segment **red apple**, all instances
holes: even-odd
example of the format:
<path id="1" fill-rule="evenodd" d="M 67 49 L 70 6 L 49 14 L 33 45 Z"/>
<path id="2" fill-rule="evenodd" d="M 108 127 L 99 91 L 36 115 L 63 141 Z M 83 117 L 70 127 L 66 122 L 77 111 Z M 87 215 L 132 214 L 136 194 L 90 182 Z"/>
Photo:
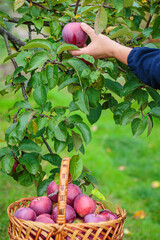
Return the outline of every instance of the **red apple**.
<path id="1" fill-rule="evenodd" d="M 117 215 L 110 211 L 111 210 L 106 209 L 101 211 L 100 212 L 99 214 L 104 217 L 105 217 L 107 221 L 111 220 L 118 219 Z"/>
<path id="2" fill-rule="evenodd" d="M 43 216 L 45 217 L 37 217 L 35 221 L 38 222 L 45 223 L 49 223 L 54 224 L 55 223 L 51 218 L 47 217 Z"/>
<path id="3" fill-rule="evenodd" d="M 15 213 L 14 216 L 19 219 L 28 220 L 35 221 L 36 217 L 36 215 L 35 211 L 30 208 L 26 207 L 21 207 L 23 208 L 19 208 Z"/>
<path id="4" fill-rule="evenodd" d="M 72 22 L 67 24 L 66 24 L 63 29 L 62 31 L 62 35 L 64 42 L 71 44 L 73 44 L 79 47 L 81 47 L 85 44 L 88 37 L 86 33 L 82 30 L 81 25 L 81 23 L 79 22 Z"/>
<path id="5" fill-rule="evenodd" d="M 58 191 L 59 187 L 55 182 L 54 180 L 48 185 L 47 190 L 47 196 L 54 202 L 58 202 Z M 56 194 L 52 196 L 48 196 L 51 194 Z"/>
<path id="6" fill-rule="evenodd" d="M 39 218 L 48 217 L 46 218 L 51 218 L 52 220 L 52 216 L 49 214 L 43 213 L 45 214 L 39 214 L 41 215 L 37 216 L 37 220 Z"/>
<path id="7" fill-rule="evenodd" d="M 76 216 L 75 210 L 69 205 L 66 205 L 66 223 L 71 223 L 75 220 Z M 52 214 L 52 218 L 55 223 L 57 220 L 57 212 L 58 206 L 57 206 L 53 209 Z"/>
<path id="8" fill-rule="evenodd" d="M 99 214 L 89 214 L 85 216 L 83 222 L 86 223 L 93 222 L 91 223 L 96 222 L 96 223 L 106 221 L 106 218 L 102 216 Z"/>
<path id="9" fill-rule="evenodd" d="M 82 191 L 77 185 L 73 184 L 68 184 L 67 199 L 67 204 L 73 206 L 74 201 L 77 196 L 82 193 Z"/>
<path id="10" fill-rule="evenodd" d="M 88 196 L 84 194 L 81 194 L 77 196 L 74 202 L 74 208 L 78 215 L 82 217 L 86 216 L 87 215 L 95 212 L 96 208 L 96 204 L 94 200 Z"/>
<path id="11" fill-rule="evenodd" d="M 29 207 L 35 211 L 37 215 L 37 216 L 41 214 L 47 213 L 50 214 L 52 210 L 52 202 L 48 197 L 44 196 L 40 197 L 38 197 L 32 200 L 30 203 Z"/>

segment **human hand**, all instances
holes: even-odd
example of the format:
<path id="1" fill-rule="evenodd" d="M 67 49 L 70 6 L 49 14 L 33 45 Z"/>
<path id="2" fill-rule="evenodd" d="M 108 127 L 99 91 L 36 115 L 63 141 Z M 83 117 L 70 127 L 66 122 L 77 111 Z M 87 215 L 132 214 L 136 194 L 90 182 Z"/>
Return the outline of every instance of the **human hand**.
<path id="1" fill-rule="evenodd" d="M 78 56 L 82 54 L 87 54 L 92 56 L 96 59 L 101 58 L 115 58 L 124 63 L 125 64 L 127 64 L 127 59 L 129 52 L 133 49 L 124 46 L 112 40 L 108 37 L 102 34 L 96 35 L 94 31 L 90 26 L 85 23 L 83 23 L 82 22 L 81 27 L 85 33 L 86 32 L 89 37 L 90 37 L 91 41 L 89 45 L 87 46 L 85 46 L 79 50 L 73 50 L 69 52 L 74 56 Z"/>

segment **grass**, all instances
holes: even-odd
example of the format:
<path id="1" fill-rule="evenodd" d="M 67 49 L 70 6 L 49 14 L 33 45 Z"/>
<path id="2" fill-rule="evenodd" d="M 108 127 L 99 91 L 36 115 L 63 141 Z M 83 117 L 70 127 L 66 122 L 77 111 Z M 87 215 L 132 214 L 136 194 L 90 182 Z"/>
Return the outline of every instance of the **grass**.
<path id="1" fill-rule="evenodd" d="M 113 120 L 112 115 L 109 111 L 104 111 L 100 119 L 92 129 L 92 140 L 86 148 L 86 154 L 82 157 L 85 165 L 91 170 L 92 170 L 99 183 L 99 190 L 110 200 L 114 203 L 126 209 L 127 213 L 127 217 L 125 227 L 129 230 L 130 234 L 125 234 L 124 240 L 159 240 L 160 232 L 160 203 L 160 193 L 159 189 L 153 189 L 151 185 L 153 181 L 159 180 L 160 176 L 159 169 L 160 169 L 159 152 L 160 141 L 159 132 L 159 122 L 155 121 L 152 134 L 147 139 L 145 134 L 139 138 L 133 139 L 129 125 L 123 127 L 115 125 Z M 0 210 L 0 234 L 2 240 L 8 240 L 7 231 L 8 219 L 6 211 L 8 205 L 12 202 L 23 197 L 32 196 L 36 194 L 36 192 L 33 186 L 28 188 L 22 187 L 10 177 L 1 173 L 0 174 Z M 16 95 L 12 95 L 8 96 L 0 97 L 0 118 L 1 122 L 0 139 L 3 139 L 4 133 L 8 125 L 6 116 L 7 110 L 17 99 Z M 65 104 L 69 100 L 65 91 L 57 93 L 56 91 L 53 91 L 48 98 L 57 105 Z M 133 214 L 138 210 L 143 210 L 147 216 L 143 219 L 133 219 Z M 124 165 L 124 170 L 120 172 L 119 167 Z M 61 155 L 66 156 L 66 152 Z M 43 152 L 47 152 L 45 148 Z M 18 94 L 19 99 L 21 94 Z"/>

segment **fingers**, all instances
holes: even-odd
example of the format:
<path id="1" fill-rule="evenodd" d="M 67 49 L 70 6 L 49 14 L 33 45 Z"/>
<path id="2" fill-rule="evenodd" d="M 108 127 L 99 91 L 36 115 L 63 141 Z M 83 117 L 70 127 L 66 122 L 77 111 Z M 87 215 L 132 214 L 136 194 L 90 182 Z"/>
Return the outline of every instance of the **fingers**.
<path id="1" fill-rule="evenodd" d="M 78 56 L 82 54 L 87 54 L 87 47 L 85 47 L 79 50 L 74 50 L 68 51 L 74 56 Z"/>
<path id="2" fill-rule="evenodd" d="M 87 34 L 90 38 L 92 40 L 97 36 L 94 31 L 90 26 L 85 23 L 81 23 L 81 27 L 83 30 L 83 31 L 87 33 Z"/>

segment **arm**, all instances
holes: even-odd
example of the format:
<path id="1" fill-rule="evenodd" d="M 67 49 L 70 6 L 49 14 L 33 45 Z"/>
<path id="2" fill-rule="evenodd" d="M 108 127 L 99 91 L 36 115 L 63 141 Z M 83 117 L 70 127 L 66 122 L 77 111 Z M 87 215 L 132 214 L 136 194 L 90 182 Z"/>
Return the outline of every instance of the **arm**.
<path id="1" fill-rule="evenodd" d="M 74 51 L 70 51 L 72 55 L 77 56 L 81 55 L 82 54 L 88 54 L 94 57 L 95 59 L 100 58 L 115 58 L 123 63 L 127 65 L 127 58 L 129 54 L 132 49 L 121 45 L 107 37 L 107 36 L 100 34 L 97 36 L 94 31 L 91 27 L 84 23 L 82 23 L 81 26 L 83 30 L 83 31 L 87 33 L 91 40 L 91 42 L 88 46 L 84 47 L 79 50 Z"/>
<path id="2" fill-rule="evenodd" d="M 87 33 L 91 40 L 91 43 L 87 46 L 78 50 L 74 51 L 70 51 L 72 55 L 77 56 L 81 55 L 82 54 L 88 54 L 92 56 L 96 59 L 97 58 L 114 58 L 125 64 L 129 66 L 131 70 L 141 81 L 150 86 L 157 89 L 160 89 L 160 49 L 154 49 L 142 47 L 132 49 L 121 45 L 107 37 L 101 34 L 97 36 L 94 31 L 91 27 L 84 23 L 82 23 L 81 26 L 83 30 Z"/>

